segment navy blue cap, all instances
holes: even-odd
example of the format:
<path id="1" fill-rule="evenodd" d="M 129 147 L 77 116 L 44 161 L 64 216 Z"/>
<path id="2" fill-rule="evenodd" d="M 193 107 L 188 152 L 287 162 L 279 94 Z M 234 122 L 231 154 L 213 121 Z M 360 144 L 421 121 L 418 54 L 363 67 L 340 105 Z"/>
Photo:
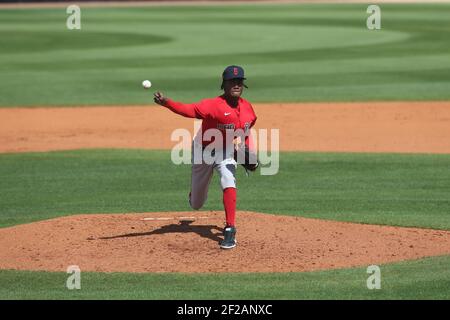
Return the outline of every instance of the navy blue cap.
<path id="1" fill-rule="evenodd" d="M 232 65 L 227 67 L 226 67 L 224 71 L 222 76 L 223 80 L 240 79 L 246 79 L 244 76 L 244 71 L 242 67 L 234 65 Z"/>

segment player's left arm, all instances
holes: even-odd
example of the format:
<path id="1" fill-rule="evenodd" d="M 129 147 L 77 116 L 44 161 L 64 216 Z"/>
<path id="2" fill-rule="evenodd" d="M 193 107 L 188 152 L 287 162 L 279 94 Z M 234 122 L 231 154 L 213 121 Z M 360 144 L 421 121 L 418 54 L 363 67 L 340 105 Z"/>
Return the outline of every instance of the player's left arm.
<path id="1" fill-rule="evenodd" d="M 250 124 L 245 136 L 244 153 L 245 163 L 242 164 L 246 170 L 247 171 L 255 171 L 259 166 L 259 161 L 257 155 L 257 149 L 255 145 L 253 137 L 250 129 L 255 125 L 257 118 L 253 110 L 253 108 L 251 108 L 251 109 L 253 113 L 253 119 Z"/>
<path id="2" fill-rule="evenodd" d="M 251 128 L 255 125 L 257 118 L 257 117 L 250 103 L 250 107 L 253 114 L 253 118 L 251 122 L 248 131 L 249 129 L 248 135 L 245 136 L 245 144 L 249 151 L 256 153 L 257 152 L 256 149 L 254 142 L 254 140 L 251 133 Z"/>

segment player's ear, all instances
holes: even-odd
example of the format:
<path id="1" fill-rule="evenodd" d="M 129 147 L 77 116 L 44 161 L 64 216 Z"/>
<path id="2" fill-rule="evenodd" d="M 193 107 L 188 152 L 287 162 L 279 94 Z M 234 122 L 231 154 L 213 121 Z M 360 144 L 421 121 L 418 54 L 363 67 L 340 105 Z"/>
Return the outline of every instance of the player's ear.
<path id="1" fill-rule="evenodd" d="M 224 88 L 224 84 L 222 80 L 221 89 L 222 91 Z"/>

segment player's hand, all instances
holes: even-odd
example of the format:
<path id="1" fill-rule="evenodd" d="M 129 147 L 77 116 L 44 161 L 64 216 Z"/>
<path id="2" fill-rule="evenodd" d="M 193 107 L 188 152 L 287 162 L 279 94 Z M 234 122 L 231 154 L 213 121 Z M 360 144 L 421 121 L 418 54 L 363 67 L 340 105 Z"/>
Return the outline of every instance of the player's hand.
<path id="1" fill-rule="evenodd" d="M 165 97 L 162 93 L 158 91 L 159 92 L 154 93 L 154 102 L 159 105 L 164 106 L 166 106 L 168 98 Z"/>

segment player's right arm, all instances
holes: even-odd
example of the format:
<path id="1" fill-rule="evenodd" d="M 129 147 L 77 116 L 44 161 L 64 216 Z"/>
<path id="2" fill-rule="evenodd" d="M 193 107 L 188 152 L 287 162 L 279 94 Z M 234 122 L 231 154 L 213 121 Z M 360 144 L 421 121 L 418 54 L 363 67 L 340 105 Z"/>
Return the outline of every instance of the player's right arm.
<path id="1" fill-rule="evenodd" d="M 199 111 L 198 104 L 186 104 L 179 102 L 174 101 L 166 97 L 160 92 L 156 92 L 154 95 L 154 102 L 169 109 L 174 112 L 185 117 L 203 119 L 203 115 Z"/>

